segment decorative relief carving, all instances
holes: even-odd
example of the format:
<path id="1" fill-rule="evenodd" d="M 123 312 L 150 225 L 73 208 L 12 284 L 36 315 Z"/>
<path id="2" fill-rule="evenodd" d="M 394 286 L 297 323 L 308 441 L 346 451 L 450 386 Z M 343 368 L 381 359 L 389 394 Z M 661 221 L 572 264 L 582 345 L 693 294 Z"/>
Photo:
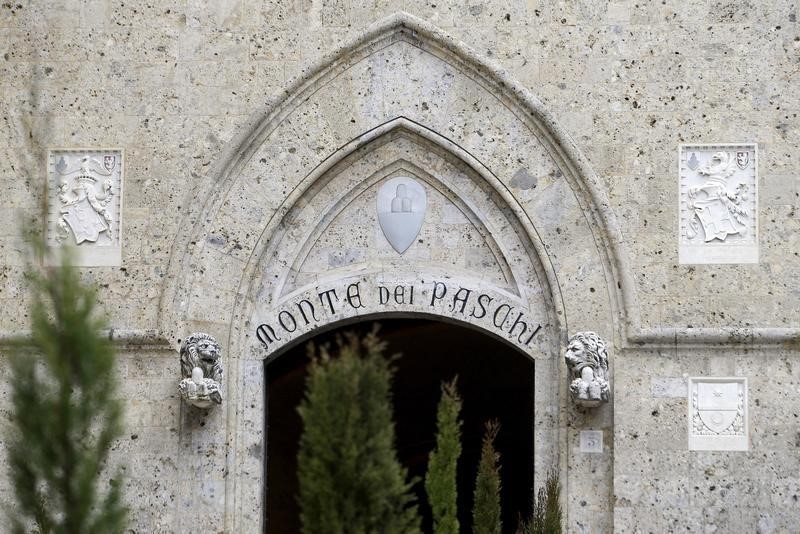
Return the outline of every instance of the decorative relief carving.
<path id="1" fill-rule="evenodd" d="M 747 389 L 746 378 L 736 377 L 732 378 L 689 378 L 689 450 L 748 450 L 747 415 Z"/>
<path id="2" fill-rule="evenodd" d="M 591 407 L 608 401 L 609 397 L 608 368 L 608 356 L 606 343 L 599 335 L 593 332 L 579 332 L 570 338 L 567 350 L 565 354 L 565 360 L 570 372 L 570 391 L 574 399 L 578 404 Z"/>
<path id="3" fill-rule="evenodd" d="M 426 210 L 427 196 L 424 187 L 418 182 L 410 177 L 398 176 L 388 180 L 379 188 L 377 196 L 377 206 L 379 222 L 384 235 L 395 251 L 401 254 L 409 248 L 421 229 Z"/>
<path id="4" fill-rule="evenodd" d="M 70 170 L 62 157 L 56 167 L 58 174 L 64 177 L 60 184 L 58 198 L 61 203 L 60 210 L 61 217 L 58 221 L 59 232 L 55 239 L 60 243 L 71 233 L 77 245 L 85 241 L 96 242 L 101 232 L 106 232 L 109 237 L 113 238 L 112 226 L 114 221 L 107 207 L 114 193 L 111 179 L 104 179 L 101 186 L 96 175 L 107 177 L 114 165 L 114 155 L 105 160 L 110 162 L 109 169 L 102 168 L 97 160 L 87 155 L 82 158 L 79 169 Z"/>
<path id="5" fill-rule="evenodd" d="M 73 245 L 78 249 L 74 262 L 79 265 L 118 265 L 121 261 L 120 235 L 121 223 L 122 167 L 122 150 L 52 150 L 49 155 L 48 167 L 50 176 L 50 208 L 48 230 L 50 246 Z"/>
<path id="6" fill-rule="evenodd" d="M 680 263 L 746 263 L 757 262 L 758 255 L 757 234 L 757 205 L 756 198 L 757 176 L 756 145 L 683 145 L 680 151 Z"/>
<path id="7" fill-rule="evenodd" d="M 221 404 L 222 398 L 220 389 L 223 371 L 220 361 L 221 353 L 220 346 L 211 335 L 203 333 L 193 333 L 184 340 L 180 350 L 181 370 L 183 378 L 179 384 L 179 391 L 181 396 L 187 403 L 200 408 L 207 408 L 215 404 Z"/>

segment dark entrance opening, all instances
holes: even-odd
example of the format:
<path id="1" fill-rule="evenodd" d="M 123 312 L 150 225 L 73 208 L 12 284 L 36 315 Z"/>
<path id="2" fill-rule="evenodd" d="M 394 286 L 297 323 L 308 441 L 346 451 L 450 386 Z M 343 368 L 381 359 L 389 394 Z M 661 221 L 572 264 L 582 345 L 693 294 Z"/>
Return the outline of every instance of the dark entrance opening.
<path id="1" fill-rule="evenodd" d="M 504 532 L 515 533 L 518 517 L 527 517 L 530 511 L 533 481 L 533 433 L 534 366 L 531 360 L 512 347 L 483 333 L 462 326 L 430 320 L 408 319 L 380 320 L 380 337 L 388 342 L 388 354 L 403 354 L 395 363 L 393 394 L 398 456 L 413 477 L 424 480 L 428 456 L 435 446 L 435 418 L 441 383 L 458 374 L 459 390 L 463 400 L 462 452 L 458 470 L 458 503 L 461 532 L 471 532 L 471 514 L 474 486 L 485 420 L 497 419 L 502 426 L 495 445 L 501 455 L 502 499 Z M 298 507 L 297 454 L 302 425 L 296 409 L 303 395 L 308 362 L 305 343 L 291 349 L 266 366 L 267 423 L 266 508 L 268 532 L 289 533 L 300 531 Z M 346 330 L 367 333 L 375 321 L 348 325 L 316 336 L 310 342 L 332 344 L 337 333 Z M 425 500 L 423 482 L 416 485 L 424 532 L 431 532 L 430 510 Z"/>

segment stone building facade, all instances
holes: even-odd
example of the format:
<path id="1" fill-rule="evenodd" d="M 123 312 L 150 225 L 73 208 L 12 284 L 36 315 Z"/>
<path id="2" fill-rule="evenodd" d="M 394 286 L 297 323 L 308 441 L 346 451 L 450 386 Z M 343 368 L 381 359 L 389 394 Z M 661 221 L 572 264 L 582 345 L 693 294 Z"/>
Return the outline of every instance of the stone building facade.
<path id="1" fill-rule="evenodd" d="M 537 477 L 554 467 L 561 475 L 568 532 L 792 532 L 800 518 L 800 298 L 799 131 L 800 38 L 795 2 L 576 1 L 464 2 L 189 0 L 120 3 L 103 0 L 61 0 L 0 4 L 0 173 L 2 177 L 0 327 L 4 338 L 26 331 L 25 249 L 19 221 L 39 219 L 54 248 L 79 237 L 78 214 L 94 220 L 81 243 L 82 275 L 96 285 L 120 352 L 121 395 L 126 399 L 126 435 L 115 447 L 113 461 L 127 462 L 126 491 L 136 532 L 261 532 L 264 528 L 264 362 L 324 328 L 362 319 L 409 316 L 457 322 L 504 340 L 535 361 L 534 469 Z M 206 411 L 191 409 L 178 396 L 180 342 L 196 330 L 216 337 L 224 355 L 223 404 Z M 572 335 L 594 331 L 608 344 L 608 400 L 591 407 L 575 401 L 564 355 Z M 725 411 L 738 421 L 715 428 L 713 418 Z M 75 196 L 62 199 L 59 187 L 67 179 Z M 8 386 L 4 363 L 1 398 L 8 405 Z M 684 257 L 686 242 L 700 250 Z M 11 497 L 5 481 L 0 497 Z"/>

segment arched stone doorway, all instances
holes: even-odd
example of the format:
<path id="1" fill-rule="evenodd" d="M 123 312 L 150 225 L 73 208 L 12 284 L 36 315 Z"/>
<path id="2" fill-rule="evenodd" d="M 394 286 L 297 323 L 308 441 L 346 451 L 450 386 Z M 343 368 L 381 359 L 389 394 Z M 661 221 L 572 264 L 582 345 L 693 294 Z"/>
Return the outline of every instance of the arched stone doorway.
<path id="1" fill-rule="evenodd" d="M 567 403 L 562 354 L 568 334 L 578 330 L 597 330 L 617 346 L 631 324 L 621 310 L 636 308 L 629 293 L 630 277 L 616 248 L 623 241 L 600 184 L 577 149 L 533 96 L 470 50 L 418 19 L 402 14 L 387 19 L 298 80 L 282 98 L 251 119 L 206 181 L 197 184 L 197 195 L 175 245 L 159 319 L 176 340 L 190 330 L 204 330 L 219 338 L 227 354 L 226 405 L 200 424 L 188 417 L 181 428 L 187 444 L 225 444 L 225 453 L 203 460 L 212 474 L 206 484 L 214 488 L 212 508 L 219 508 L 227 531 L 258 531 L 264 526 L 264 362 L 284 346 L 333 325 L 385 316 L 429 317 L 463 323 L 512 344 L 536 361 L 534 473 L 541 474 L 557 465 L 568 494 L 582 497 L 565 502 L 568 525 L 611 529 L 613 444 L 608 440 L 604 456 L 588 457 L 575 451 L 578 428 L 613 429 L 613 403 L 587 413 Z M 427 192 L 427 213 L 415 242 L 403 253 L 393 250 L 380 228 L 375 203 L 382 185 L 400 176 L 412 180 Z"/>
<path id="2" fill-rule="evenodd" d="M 492 418 L 499 421 L 502 429 L 495 443 L 501 458 L 503 520 L 506 532 L 515 532 L 518 517 L 525 517 L 529 513 L 531 489 L 533 485 L 534 409 L 534 362 L 515 347 L 471 328 L 429 319 L 395 319 L 348 324 L 313 336 L 308 342 L 335 345 L 335 337 L 343 331 L 367 332 L 376 324 L 380 324 L 380 337 L 388 343 L 386 355 L 400 354 L 394 362 L 393 400 L 396 428 L 396 448 L 399 458 L 412 476 L 424 481 L 428 457 L 435 444 L 435 414 L 441 383 L 457 375 L 459 388 L 463 401 L 462 453 L 459 464 L 459 519 L 465 533 L 470 531 L 472 498 L 484 423 Z M 266 364 L 266 426 L 267 448 L 266 481 L 266 519 L 269 532 L 300 532 L 297 501 L 296 455 L 302 424 L 296 410 L 303 393 L 308 361 L 305 341 L 294 345 Z M 425 531 L 430 531 L 430 515 L 421 481 L 415 486 Z"/>
<path id="3" fill-rule="evenodd" d="M 324 330 L 346 324 L 397 317 L 426 318 L 463 325 L 510 346 L 537 363 L 534 389 L 546 393 L 527 399 L 541 417 L 530 421 L 530 433 L 535 443 L 526 468 L 542 474 L 558 466 L 558 369 L 560 297 L 555 300 L 531 235 L 500 190 L 492 186 L 491 177 L 482 175 L 469 162 L 468 154 L 460 153 L 439 135 L 402 117 L 379 127 L 353 143 L 353 150 L 323 169 L 269 231 L 271 236 L 258 269 L 261 275 L 251 289 L 252 298 L 247 313 L 251 327 L 251 350 L 270 361 L 287 348 Z M 402 177 L 426 191 L 424 220 L 414 243 L 402 254 L 393 248 L 381 227 L 376 206 L 382 187 Z M 256 392 L 248 392 L 249 405 Z"/>

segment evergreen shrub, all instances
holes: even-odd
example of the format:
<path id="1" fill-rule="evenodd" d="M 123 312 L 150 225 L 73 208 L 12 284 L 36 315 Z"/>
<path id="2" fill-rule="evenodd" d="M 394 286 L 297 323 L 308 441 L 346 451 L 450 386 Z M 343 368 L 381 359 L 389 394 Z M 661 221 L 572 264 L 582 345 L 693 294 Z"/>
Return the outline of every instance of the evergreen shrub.
<path id="1" fill-rule="evenodd" d="M 384 357 L 385 343 L 380 341 L 375 330 L 362 339 L 350 332 L 338 340 L 337 358 L 331 354 L 328 347 L 309 348 L 313 361 L 307 378 L 305 396 L 298 409 L 304 425 L 298 452 L 299 500 L 302 531 L 306 534 L 394 534 L 419 532 L 420 521 L 405 468 L 399 462 L 394 448 L 395 434 L 392 417 L 391 390 L 392 369 L 388 358 Z"/>
<path id="2" fill-rule="evenodd" d="M 121 533 L 125 531 L 127 510 L 122 501 L 119 471 L 111 478 L 105 465 L 111 445 L 121 432 L 121 402 L 116 398 L 115 357 L 111 341 L 100 333 L 106 324 L 95 311 L 96 295 L 93 289 L 82 284 L 77 271 L 71 265 L 67 254 L 60 266 L 44 269 L 29 268 L 27 277 L 32 288 L 31 337 L 15 342 L 10 358 L 12 414 L 7 448 L 10 477 L 16 502 L 7 508 L 11 530 L 16 533 L 29 532 L 32 526 L 40 533 L 95 534 Z M 39 242 L 36 250 L 42 255 L 45 247 Z"/>
<path id="3" fill-rule="evenodd" d="M 432 509 L 434 534 L 451 534 L 459 532 L 459 522 L 457 516 L 457 464 L 461 451 L 461 422 L 459 418 L 462 402 L 458 394 L 455 377 L 451 382 L 442 384 L 441 396 L 437 411 L 437 428 L 436 447 L 430 457 L 425 482 L 425 487 L 429 503 Z"/>
<path id="4" fill-rule="evenodd" d="M 500 495 L 501 483 L 499 469 L 499 455 L 494 447 L 494 442 L 499 431 L 499 424 L 495 421 L 490 421 L 486 424 L 475 487 L 473 507 L 473 534 L 499 534 L 502 530 Z"/>

